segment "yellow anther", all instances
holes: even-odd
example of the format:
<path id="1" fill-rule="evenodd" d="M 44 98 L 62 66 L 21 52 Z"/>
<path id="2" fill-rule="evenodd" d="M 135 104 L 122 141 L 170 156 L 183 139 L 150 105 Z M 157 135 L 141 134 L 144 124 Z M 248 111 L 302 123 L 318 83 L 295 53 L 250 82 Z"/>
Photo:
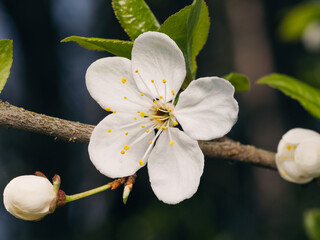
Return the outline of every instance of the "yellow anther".
<path id="1" fill-rule="evenodd" d="M 173 139 L 172 142 L 171 140 L 169 144 L 172 145 L 175 143 Z"/>
<path id="2" fill-rule="evenodd" d="M 159 108 L 157 106 L 156 111 L 159 111 Z"/>
<path id="3" fill-rule="evenodd" d="M 157 129 L 160 129 L 161 126 L 157 126 Z"/>
<path id="4" fill-rule="evenodd" d="M 113 130 L 110 129 L 108 129 L 108 133 L 109 133 Z"/>
<path id="5" fill-rule="evenodd" d="M 288 145 L 286 146 L 287 150 L 291 150 L 291 145 Z"/>
<path id="6" fill-rule="evenodd" d="M 142 160 L 139 160 L 139 164 L 142 166 L 144 163 Z"/>
<path id="7" fill-rule="evenodd" d="M 116 112 L 117 111 L 113 111 L 114 115 Z"/>
<path id="8" fill-rule="evenodd" d="M 137 73 L 140 71 L 136 70 L 134 71 Z"/>
<path id="9" fill-rule="evenodd" d="M 286 160 L 290 157 L 287 156 L 284 156 L 283 159 Z"/>
<path id="10" fill-rule="evenodd" d="M 288 174 L 284 171 L 282 171 L 282 174 L 286 176 Z"/>
<path id="11" fill-rule="evenodd" d="M 144 112 L 141 112 L 140 115 L 142 117 L 146 116 L 145 115 Z"/>
<path id="12" fill-rule="evenodd" d="M 122 78 L 122 80 L 121 80 L 123 84 L 127 81 L 126 78 Z"/>
<path id="13" fill-rule="evenodd" d="M 106 107 L 105 109 L 106 111 L 110 111 L 112 109 L 110 107 Z"/>
<path id="14" fill-rule="evenodd" d="M 145 128 L 144 124 L 143 126 L 142 124 L 141 128 Z"/>
<path id="15" fill-rule="evenodd" d="M 127 99 L 126 95 L 125 97 L 124 95 L 124 99 Z"/>
<path id="16" fill-rule="evenodd" d="M 154 99 L 154 103 L 157 103 L 159 101 L 155 100 Z"/>
<path id="17" fill-rule="evenodd" d="M 172 112 L 172 109 L 170 108 L 167 110 L 170 112 Z"/>
<path id="18" fill-rule="evenodd" d="M 128 132 L 126 132 L 125 135 L 128 135 Z"/>
<path id="19" fill-rule="evenodd" d="M 166 130 L 166 127 L 164 126 L 160 127 L 163 129 L 161 130 Z"/>
<path id="20" fill-rule="evenodd" d="M 173 96 L 175 93 L 175 91 L 173 90 L 171 90 Z"/>
<path id="21" fill-rule="evenodd" d="M 122 149 L 120 153 L 122 154 L 125 154 L 125 151 L 123 150 Z"/>
<path id="22" fill-rule="evenodd" d="M 144 96 L 144 94 L 142 93 L 139 95 Z"/>
<path id="23" fill-rule="evenodd" d="M 151 80 L 151 83 L 154 83 L 154 80 Z"/>
<path id="24" fill-rule="evenodd" d="M 158 98 L 163 99 L 163 97 L 161 96 Z"/>
<path id="25" fill-rule="evenodd" d="M 296 145 L 293 145 L 293 146 L 294 151 L 297 147 Z"/>
<path id="26" fill-rule="evenodd" d="M 175 121 L 173 124 L 175 126 L 179 125 L 177 124 L 179 123 Z"/>
<path id="27" fill-rule="evenodd" d="M 151 130 L 147 129 L 146 132 L 149 133 L 149 131 Z"/>
<path id="28" fill-rule="evenodd" d="M 138 113 L 140 113 L 139 109 L 137 112 Z"/>
<path id="29" fill-rule="evenodd" d="M 166 83 L 166 80 L 164 79 L 161 81 L 164 83 Z"/>
<path id="30" fill-rule="evenodd" d="M 125 145 L 124 148 L 125 150 L 129 150 L 131 148 L 127 145 Z"/>
<path id="31" fill-rule="evenodd" d="M 295 156 L 292 156 L 292 160 L 295 160 Z"/>
<path id="32" fill-rule="evenodd" d="M 134 120 L 137 120 L 136 116 L 135 118 L 134 116 Z"/>
<path id="33" fill-rule="evenodd" d="M 152 144 L 152 141 L 149 141 L 149 144 Z"/>

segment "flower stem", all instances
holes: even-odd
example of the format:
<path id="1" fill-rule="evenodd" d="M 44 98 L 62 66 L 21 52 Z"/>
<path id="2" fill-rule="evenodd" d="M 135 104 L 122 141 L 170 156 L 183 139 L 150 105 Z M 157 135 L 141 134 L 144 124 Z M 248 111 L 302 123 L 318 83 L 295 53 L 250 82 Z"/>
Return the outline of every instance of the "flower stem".
<path id="1" fill-rule="evenodd" d="M 118 179 L 114 181 L 104 185 L 87 191 L 80 193 L 72 195 L 66 195 L 65 203 L 66 201 L 66 203 L 70 202 L 87 197 L 101 192 L 107 190 L 111 188 L 113 189 L 114 184 L 120 185 L 122 183 L 120 183 L 122 179 Z"/>

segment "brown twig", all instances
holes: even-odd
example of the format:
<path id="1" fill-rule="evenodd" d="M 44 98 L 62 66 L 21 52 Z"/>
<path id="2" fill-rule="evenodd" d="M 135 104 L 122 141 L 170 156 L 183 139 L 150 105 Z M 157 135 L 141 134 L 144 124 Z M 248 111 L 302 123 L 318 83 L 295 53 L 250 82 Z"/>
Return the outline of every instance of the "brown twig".
<path id="1" fill-rule="evenodd" d="M 11 128 L 38 133 L 54 137 L 55 140 L 83 143 L 88 143 L 92 132 L 95 126 L 61 119 L 32 112 L 12 105 L 7 102 L 2 102 L 0 99 L 0 126 L 8 128 Z M 223 138 L 209 142 L 200 141 L 199 144 L 202 150 L 207 157 L 229 160 L 235 162 L 240 162 L 252 164 L 256 166 L 273 169 L 276 169 L 275 160 L 275 154 L 271 152 L 248 145 L 243 145 L 224 136 Z"/>

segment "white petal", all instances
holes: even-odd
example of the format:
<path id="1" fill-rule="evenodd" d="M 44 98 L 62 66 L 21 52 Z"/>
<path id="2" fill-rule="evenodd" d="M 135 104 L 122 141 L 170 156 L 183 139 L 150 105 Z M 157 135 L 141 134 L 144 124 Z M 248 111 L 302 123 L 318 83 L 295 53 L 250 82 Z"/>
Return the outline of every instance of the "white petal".
<path id="1" fill-rule="evenodd" d="M 297 167 L 296 163 L 292 159 L 284 160 L 282 156 L 278 154 L 276 156 L 276 163 L 280 176 L 286 180 L 294 183 L 298 183 L 302 184 L 305 183 L 310 182 L 313 178 L 304 173 L 301 169 Z"/>
<path id="2" fill-rule="evenodd" d="M 128 176 L 134 174 L 137 170 L 141 168 L 139 161 L 143 156 L 149 145 L 149 141 L 154 137 L 154 131 L 150 131 L 147 135 L 146 131 L 149 120 L 140 118 L 140 120 L 134 121 L 132 114 L 116 113 L 108 116 L 99 123 L 95 128 L 92 134 L 89 145 L 89 153 L 91 161 L 100 172 L 108 177 L 113 178 Z M 133 142 L 141 135 L 145 135 L 145 137 L 132 146 Z M 126 154 L 120 154 L 126 144 L 131 148 L 124 153 Z M 146 126 L 145 128 L 141 128 L 142 125 Z M 124 134 L 128 131 L 128 135 Z M 110 128 L 111 132 L 108 132 Z"/>
<path id="3" fill-rule="evenodd" d="M 316 137 L 318 138 L 309 139 L 300 143 L 297 148 L 295 154 L 295 160 L 297 167 L 308 174 L 308 176 L 313 177 L 319 177 L 320 175 L 320 137 Z"/>
<path id="4" fill-rule="evenodd" d="M 316 132 L 308 129 L 298 128 L 294 128 L 285 133 L 279 143 L 278 148 L 278 152 L 280 152 L 284 147 L 284 145 L 289 144 L 297 145 L 303 141 L 316 137 L 320 137 L 320 135 Z"/>
<path id="5" fill-rule="evenodd" d="M 175 128 L 170 128 L 172 139 L 176 142 L 172 145 L 169 145 L 170 139 L 168 129 L 161 134 L 149 158 L 148 166 L 149 176 L 152 188 L 159 200 L 169 204 L 176 204 L 191 197 L 197 191 L 202 173 L 203 173 L 204 161 L 204 156 L 197 142 L 189 137 L 183 132 Z"/>
<path id="6" fill-rule="evenodd" d="M 237 120 L 238 110 L 238 104 L 234 97 L 234 87 L 227 81 L 221 78 L 215 77 L 208 77 L 206 78 L 201 78 L 192 82 L 185 91 L 181 93 L 177 104 L 173 113 L 184 130 L 188 135 L 197 140 L 209 140 L 221 137 L 228 133 Z"/>
<path id="7" fill-rule="evenodd" d="M 147 93 L 151 92 L 153 97 L 159 97 L 159 95 L 166 98 L 167 102 L 171 100 L 173 96 L 171 91 L 178 92 L 186 76 L 186 70 L 184 57 L 181 51 L 175 42 L 165 34 L 157 32 L 147 32 L 140 35 L 134 42 L 132 53 L 132 71 L 138 87 L 142 92 Z M 166 79 L 166 84 L 162 83 L 163 79 Z M 156 91 L 155 86 L 157 87 L 158 91 Z M 139 73 L 135 73 L 137 69 Z M 154 79 L 154 83 L 150 82 Z"/>
<path id="8" fill-rule="evenodd" d="M 141 96 L 132 76 L 131 67 L 131 61 L 125 58 L 119 57 L 109 57 L 100 59 L 91 64 L 87 70 L 86 75 L 86 82 L 87 88 L 90 94 L 98 103 L 103 109 L 110 107 L 112 112 L 113 111 L 136 112 L 137 110 L 146 111 L 153 102 L 145 96 Z M 125 83 L 121 82 L 123 78 L 127 79 Z"/>

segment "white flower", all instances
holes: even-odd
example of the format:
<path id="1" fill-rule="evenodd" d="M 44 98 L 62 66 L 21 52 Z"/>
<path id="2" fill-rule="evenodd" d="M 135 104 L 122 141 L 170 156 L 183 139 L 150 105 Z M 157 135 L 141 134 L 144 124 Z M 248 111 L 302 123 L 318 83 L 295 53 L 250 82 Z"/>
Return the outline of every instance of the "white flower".
<path id="1" fill-rule="evenodd" d="M 276 163 L 280 174 L 285 180 L 296 183 L 305 183 L 309 182 L 314 178 L 320 176 L 320 136 L 317 132 L 310 130 L 298 128 L 294 128 L 287 132 L 282 138 L 279 143 L 277 152 L 276 157 Z"/>
<path id="2" fill-rule="evenodd" d="M 56 194 L 54 190 L 53 186 L 47 178 L 38 176 L 30 175 L 23 175 L 15 178 L 11 180 L 5 188 L 3 194 L 3 200 L 5 207 L 11 214 L 20 219 L 31 221 L 35 221 L 40 220 L 49 213 L 50 203 L 56 199 Z"/>
<path id="3" fill-rule="evenodd" d="M 148 163 L 148 169 L 151 185 L 154 192 L 159 199 L 170 204 L 174 204 L 191 197 L 197 190 L 204 167 L 204 157 L 196 140 L 208 140 L 221 137 L 228 133 L 236 121 L 238 112 L 238 105 L 234 97 L 234 87 L 226 80 L 216 77 L 207 77 L 192 81 L 188 88 L 180 94 L 177 105 L 175 100 L 186 75 L 185 64 L 182 52 L 173 40 L 163 33 L 153 32 L 147 32 L 139 36 L 134 42 L 131 61 L 121 57 L 109 57 L 98 60 L 89 67 L 86 74 L 86 82 L 88 90 L 92 97 L 105 109 L 114 112 L 100 122 L 93 131 L 89 145 L 89 153 L 91 161 L 102 174 L 112 178 L 122 177 L 131 175 Z"/>

